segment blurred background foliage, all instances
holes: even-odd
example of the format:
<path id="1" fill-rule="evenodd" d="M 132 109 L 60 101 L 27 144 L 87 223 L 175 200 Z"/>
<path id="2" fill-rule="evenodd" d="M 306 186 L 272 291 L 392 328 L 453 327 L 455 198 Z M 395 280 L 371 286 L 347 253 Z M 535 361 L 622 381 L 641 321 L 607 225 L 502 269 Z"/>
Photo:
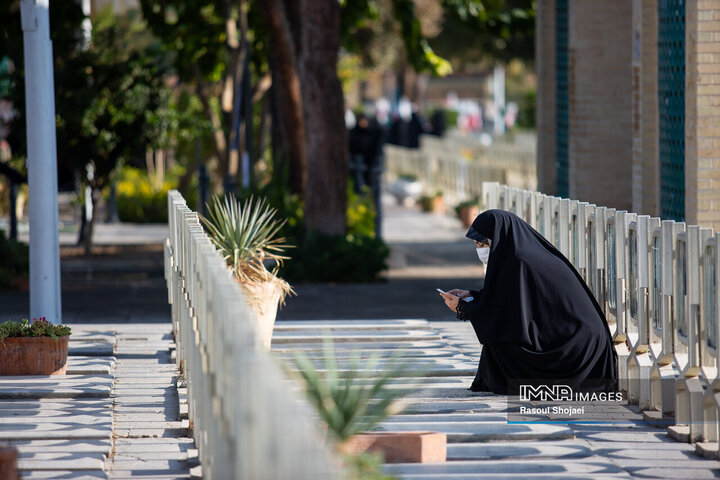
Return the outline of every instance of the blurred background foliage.
<path id="1" fill-rule="evenodd" d="M 121 222 L 166 222 L 165 195 L 170 188 L 179 188 L 191 206 L 201 211 L 199 189 L 206 174 L 208 194 L 225 191 L 262 193 L 287 218 L 286 233 L 297 246 L 283 272 L 292 281 L 364 281 L 378 278 L 388 256 L 387 246 L 374 234 L 374 207 L 369 193 L 353 194 L 346 171 L 332 168 L 333 162 L 348 162 L 345 125 L 341 117 L 327 123 L 325 133 L 304 128 L 303 119 L 315 119 L 346 103 L 371 75 L 381 72 L 398 77 L 398 99 L 408 75 L 442 76 L 452 72 L 476 72 L 500 64 L 507 66 L 507 98 L 521 105 L 518 126 L 534 126 L 534 87 L 526 81 L 533 56 L 535 0 L 363 0 L 317 1 L 328 21 L 317 23 L 308 7 L 312 3 L 290 0 L 164 0 L 137 0 L 135 7 L 118 12 L 113 1 L 92 12 L 90 30 L 78 1 L 59 0 L 50 6 L 54 59 L 60 189 L 76 192 L 78 208 L 90 197 L 93 208 L 116 209 Z M 11 101 L 16 111 L 7 139 L 13 155 L 6 163 L 24 171 L 25 137 L 23 63 L 19 0 L 0 3 L 0 60 L 14 68 L 0 68 L 0 96 Z M 316 80 L 335 76 L 342 88 L 328 90 L 315 102 L 308 102 L 303 89 Z M 307 30 L 338 43 L 337 51 L 322 58 L 309 47 Z M 79 213 L 79 241 L 90 252 L 95 214 L 89 219 Z M 457 112 L 443 109 L 447 125 L 456 124 Z M 332 148 L 314 139 L 317 134 L 335 140 Z M 302 89 L 294 92 L 287 87 L 298 81 Z M 316 222 L 336 212 L 333 222 Z M 242 169 L 242 155 L 247 154 L 247 170 Z"/>

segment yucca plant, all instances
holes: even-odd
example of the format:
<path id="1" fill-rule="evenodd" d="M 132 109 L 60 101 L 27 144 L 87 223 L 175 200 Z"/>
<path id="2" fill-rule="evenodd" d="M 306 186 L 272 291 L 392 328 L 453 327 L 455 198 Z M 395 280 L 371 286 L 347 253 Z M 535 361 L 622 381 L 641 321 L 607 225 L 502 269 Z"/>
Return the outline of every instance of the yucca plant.
<path id="1" fill-rule="evenodd" d="M 277 211 L 269 205 L 264 198 L 258 199 L 251 197 L 241 204 L 232 193 L 223 197 L 215 196 L 207 203 L 207 217 L 199 217 L 213 243 L 223 255 L 236 278 L 242 282 L 267 282 L 275 279 L 277 272 L 283 261 L 289 258 L 281 254 L 290 246 L 279 233 L 285 221 L 276 219 Z M 291 287 L 284 282 L 284 293 L 291 292 Z M 271 261 L 274 265 L 269 271 L 265 261 Z"/>
<path id="2" fill-rule="evenodd" d="M 386 359 L 388 363 L 379 369 L 379 364 L 383 357 L 375 352 L 361 365 L 359 352 L 354 352 L 349 359 L 347 371 L 340 372 L 336 360 L 334 347 L 331 341 L 326 340 L 324 346 L 324 375 L 320 372 L 306 355 L 300 352 L 295 352 L 294 357 L 300 376 L 304 381 L 307 397 L 316 408 L 320 416 L 328 424 L 328 430 L 336 440 L 343 442 L 358 433 L 369 430 L 389 416 L 400 412 L 404 409 L 399 399 L 411 392 L 407 390 L 393 389 L 386 388 L 391 379 L 398 378 L 408 367 L 410 362 L 402 360 L 398 353 Z"/>

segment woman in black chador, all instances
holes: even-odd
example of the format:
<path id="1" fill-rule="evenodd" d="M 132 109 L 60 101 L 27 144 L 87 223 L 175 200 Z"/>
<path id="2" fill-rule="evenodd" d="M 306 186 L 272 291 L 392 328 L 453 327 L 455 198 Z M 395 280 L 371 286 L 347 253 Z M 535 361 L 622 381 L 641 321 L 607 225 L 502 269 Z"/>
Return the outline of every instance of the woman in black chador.
<path id="1" fill-rule="evenodd" d="M 516 215 L 502 210 L 487 210 L 476 218 L 466 236 L 476 242 L 479 257 L 487 266 L 483 290 L 478 291 L 452 290 L 443 295 L 448 307 L 457 312 L 458 319 L 470 320 L 483 349 L 476 376 L 470 390 L 516 395 L 521 384 L 541 385 L 560 384 L 570 385 L 574 390 L 587 392 L 614 391 L 617 386 L 617 357 L 604 314 L 583 280 L 568 260 L 540 234 Z"/>

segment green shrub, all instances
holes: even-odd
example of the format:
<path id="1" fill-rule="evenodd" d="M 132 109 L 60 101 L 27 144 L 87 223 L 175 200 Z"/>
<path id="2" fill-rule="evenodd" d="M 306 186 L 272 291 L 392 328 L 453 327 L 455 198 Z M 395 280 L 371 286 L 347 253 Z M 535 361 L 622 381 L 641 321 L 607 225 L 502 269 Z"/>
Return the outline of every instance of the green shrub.
<path id="1" fill-rule="evenodd" d="M 375 220 L 376 214 L 372 197 L 372 193 L 369 187 L 365 186 L 360 194 L 356 194 L 350 186 L 348 189 L 347 225 L 348 234 L 356 236 L 362 236 L 375 237 Z"/>
<path id="2" fill-rule="evenodd" d="M 23 277 L 28 276 L 29 270 L 29 250 L 27 244 L 10 240 L 6 237 L 4 232 L 0 229 L 0 259 L 3 259 L 0 263 L 0 289 L 4 289 L 13 287 L 13 277 Z"/>
<path id="3" fill-rule="evenodd" d="M 153 184 L 146 170 L 125 166 L 120 170 L 116 186 L 118 213 L 120 221 L 134 223 L 167 223 L 167 194 L 172 188 L 177 188 L 180 177 L 184 172 L 184 167 L 179 166 L 166 171 L 164 183 L 158 186 Z M 194 180 L 187 192 L 181 192 L 189 205 L 194 209 L 196 198 L 197 180 Z"/>
<path id="4" fill-rule="evenodd" d="M 157 189 L 151 182 L 147 172 L 133 167 L 122 167 L 116 187 L 118 212 L 121 222 L 144 223 L 167 223 L 167 192 L 173 188 L 170 182 L 166 181 Z"/>
<path id="5" fill-rule="evenodd" d="M 252 195 L 265 197 L 272 206 L 277 209 L 278 217 L 287 220 L 279 234 L 296 247 L 288 250 L 289 261 L 284 262 L 278 275 L 291 282 L 363 282 L 376 281 L 380 272 L 387 269 L 386 262 L 390 252 L 386 244 L 375 236 L 375 212 L 371 192 L 367 189 L 357 195 L 348 185 L 347 234 L 332 236 L 313 233 L 307 235 L 303 222 L 303 203 L 296 197 L 277 185 L 271 184 L 264 188 L 244 193 L 242 198 L 247 198 Z"/>
<path id="6" fill-rule="evenodd" d="M 347 283 L 360 282 L 368 282 L 376 280 L 379 273 L 387 268 L 386 261 L 389 255 L 389 249 L 383 241 L 373 236 L 351 234 L 334 236 L 315 234 L 310 234 L 301 241 L 295 249 L 290 251 L 291 260 L 285 262 L 279 275 L 291 282 L 343 282 Z"/>

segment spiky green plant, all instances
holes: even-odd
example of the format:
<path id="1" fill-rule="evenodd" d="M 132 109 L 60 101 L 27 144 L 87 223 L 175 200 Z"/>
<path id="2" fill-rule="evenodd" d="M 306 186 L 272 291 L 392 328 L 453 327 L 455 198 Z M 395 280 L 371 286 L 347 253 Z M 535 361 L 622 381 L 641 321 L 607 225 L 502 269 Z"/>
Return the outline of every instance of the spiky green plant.
<path id="1" fill-rule="evenodd" d="M 263 282 L 273 280 L 283 261 L 289 258 L 281 254 L 290 247 L 278 233 L 286 221 L 276 219 L 276 210 L 269 206 L 265 198 L 257 199 L 250 197 L 241 204 L 231 193 L 223 197 L 215 196 L 207 203 L 207 217 L 199 217 L 213 243 L 223 255 L 238 281 Z M 270 271 L 265 264 L 265 260 L 270 260 L 274 265 Z M 291 290 L 289 286 L 284 282 L 286 292 Z"/>
<path id="2" fill-rule="evenodd" d="M 407 390 L 386 388 L 391 379 L 398 378 L 408 367 L 410 362 L 401 360 L 399 353 L 387 358 L 387 363 L 378 369 L 382 356 L 375 352 L 361 365 L 359 352 L 354 352 L 349 359 L 347 370 L 342 372 L 338 367 L 332 342 L 326 339 L 324 347 L 324 376 L 306 355 L 300 352 L 295 352 L 294 357 L 300 376 L 304 381 L 306 394 L 310 401 L 317 409 L 320 416 L 328 425 L 328 430 L 335 439 L 342 442 L 357 433 L 369 430 L 389 416 L 401 412 L 403 408 L 400 403 L 400 398 L 411 392 Z"/>

